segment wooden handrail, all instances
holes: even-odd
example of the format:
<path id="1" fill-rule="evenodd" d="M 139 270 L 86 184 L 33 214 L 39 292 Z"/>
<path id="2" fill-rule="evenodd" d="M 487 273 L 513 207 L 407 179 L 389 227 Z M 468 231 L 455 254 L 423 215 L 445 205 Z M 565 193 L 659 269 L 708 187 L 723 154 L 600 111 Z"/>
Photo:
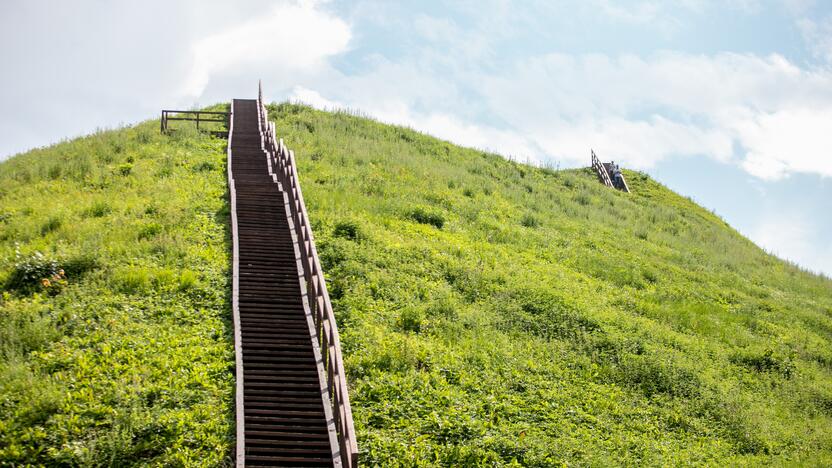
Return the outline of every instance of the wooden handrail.
<path id="1" fill-rule="evenodd" d="M 240 325 L 239 298 L 239 261 L 233 261 L 232 272 L 232 312 L 234 327 L 234 340 L 236 379 L 235 388 L 236 447 L 235 466 L 243 466 L 245 459 L 245 421 L 243 373 L 242 337 Z M 227 177 L 229 190 L 233 259 L 239 259 L 239 241 L 236 199 L 236 191 L 235 182 L 232 171 L 232 143 L 234 123 L 230 118 L 227 148 Z M 230 105 L 231 115 L 234 111 L 234 101 L 232 100 Z"/>
<path id="2" fill-rule="evenodd" d="M 606 169 L 597 157 L 593 150 L 591 150 L 591 155 L 592 165 L 593 169 L 595 169 L 605 186 L 610 187 L 614 187 Z"/>
<path id="3" fill-rule="evenodd" d="M 161 133 L 168 133 L 168 122 L 173 121 L 195 121 L 198 131 L 200 123 L 208 122 L 225 123 L 227 127 L 230 126 L 230 118 L 231 112 L 209 111 L 195 111 L 177 110 L 163 109 L 161 112 Z M 220 136 L 227 135 L 228 132 L 220 131 L 211 131 L 210 133 Z M 201 115 L 214 116 L 223 115 L 225 118 L 205 118 Z M 184 114 L 188 116 L 170 117 L 177 114 Z"/>
<path id="4" fill-rule="evenodd" d="M 338 331 L 321 264 L 315 245 L 314 238 L 299 182 L 294 152 L 287 149 L 282 139 L 276 139 L 275 124 L 268 121 L 266 108 L 263 103 L 262 92 L 262 85 L 258 83 L 258 99 L 259 115 L 263 136 L 263 146 L 268 154 L 273 171 L 288 197 L 291 217 L 295 228 L 308 301 L 317 334 L 318 343 L 325 366 L 328 392 L 338 438 L 341 460 L 344 467 L 351 468 L 358 465 L 358 451 Z"/>
<path id="5" fill-rule="evenodd" d="M 618 189 L 628 193 L 630 192 L 629 187 L 623 175 L 619 170 L 619 179 L 621 183 L 621 187 L 617 187 L 612 181 L 609 175 L 609 172 L 605 164 L 601 162 L 592 149 L 591 150 L 591 155 L 592 167 L 597 173 L 602 182 L 606 186 Z"/>
<path id="6" fill-rule="evenodd" d="M 230 116 L 231 112 L 211 111 L 193 111 L 175 110 L 163 109 L 162 112 L 165 113 L 171 113 L 194 114 L 210 114 Z"/>

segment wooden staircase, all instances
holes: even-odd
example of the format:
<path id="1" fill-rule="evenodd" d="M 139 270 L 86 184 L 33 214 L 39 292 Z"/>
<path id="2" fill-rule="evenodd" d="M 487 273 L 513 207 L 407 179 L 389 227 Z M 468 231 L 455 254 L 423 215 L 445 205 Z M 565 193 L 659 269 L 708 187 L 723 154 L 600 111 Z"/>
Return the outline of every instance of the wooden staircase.
<path id="1" fill-rule="evenodd" d="M 237 386 L 237 466 L 357 466 L 357 452 L 337 332 L 297 181 L 293 157 L 278 161 L 278 149 L 284 146 L 274 141 L 273 125 L 267 122 L 262 99 L 252 100 L 235 99 L 232 104 L 228 151 L 233 243 L 233 312 L 234 316 Z M 323 301 L 330 307 L 328 315 L 318 304 Z M 287 180 L 287 171 L 296 177 Z"/>
<path id="2" fill-rule="evenodd" d="M 592 149 L 591 152 L 591 168 L 596 171 L 600 181 L 607 187 L 614 188 L 626 192 L 630 192 L 630 191 L 623 174 L 620 174 L 620 179 L 613 180 L 610 175 L 613 168 L 611 163 L 602 163 Z"/>

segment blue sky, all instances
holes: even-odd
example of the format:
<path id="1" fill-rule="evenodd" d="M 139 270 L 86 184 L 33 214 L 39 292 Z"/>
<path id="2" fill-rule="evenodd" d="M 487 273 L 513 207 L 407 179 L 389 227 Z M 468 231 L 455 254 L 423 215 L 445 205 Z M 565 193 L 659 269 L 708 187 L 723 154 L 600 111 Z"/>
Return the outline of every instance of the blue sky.
<path id="1" fill-rule="evenodd" d="M 262 78 L 269 98 L 301 100 L 322 108 L 350 107 L 385 121 L 404 124 L 465 145 L 491 149 L 524 161 L 570 167 L 588 165 L 589 148 L 625 166 L 643 171 L 716 212 L 759 245 L 805 267 L 832 275 L 832 108 L 832 2 L 805 0 L 700 0 L 615 2 L 610 0 L 402 2 L 373 1 L 333 2 L 208 1 L 80 2 L 36 1 L 4 2 L 0 7 L 0 59 L 7 65 L 0 76 L 0 103 L 19 112 L 5 113 L 0 130 L 0 158 L 63 138 L 154 116 L 161 107 L 191 106 L 253 95 L 257 78 Z"/>

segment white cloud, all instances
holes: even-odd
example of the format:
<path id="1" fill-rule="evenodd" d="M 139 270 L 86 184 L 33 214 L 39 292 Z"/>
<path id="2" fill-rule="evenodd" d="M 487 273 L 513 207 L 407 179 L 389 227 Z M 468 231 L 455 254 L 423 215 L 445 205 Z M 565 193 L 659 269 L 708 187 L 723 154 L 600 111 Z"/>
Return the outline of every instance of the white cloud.
<path id="1" fill-rule="evenodd" d="M 755 14 L 760 12 L 763 7 L 760 0 L 680 0 L 672 1 L 650 0 L 633 0 L 626 2 L 618 0 L 595 0 L 590 3 L 594 9 L 593 13 L 599 13 L 616 22 L 633 24 L 655 29 L 663 33 L 674 33 L 684 28 L 690 21 L 691 15 L 716 14 L 721 11 L 727 11 L 731 14 Z M 782 0 L 790 11 L 798 11 L 808 8 L 808 3 L 812 0 Z"/>
<path id="2" fill-rule="evenodd" d="M 525 162 L 542 163 L 543 159 L 539 158 L 540 152 L 529 139 L 516 132 L 463 121 L 452 115 L 441 113 L 434 113 L 420 114 L 411 112 L 402 105 L 397 109 L 376 110 L 370 114 L 383 121 L 392 122 L 408 126 L 420 131 L 466 146 L 496 152 Z"/>
<path id="3" fill-rule="evenodd" d="M 799 264 L 813 271 L 832 275 L 832 246 L 827 242 L 818 242 L 814 234 L 818 232 L 817 226 L 803 217 L 786 215 L 763 219 L 751 233 L 749 237 L 758 245 L 781 258 L 786 258 Z"/>
<path id="4" fill-rule="evenodd" d="M 321 94 L 316 91 L 300 86 L 295 86 L 292 90 L 292 92 L 288 99 L 293 102 L 297 102 L 306 104 L 318 109 L 325 110 L 331 110 L 342 109 L 346 107 L 341 103 L 324 98 Z"/>
<path id="5" fill-rule="evenodd" d="M 602 119 L 588 119 L 573 123 L 564 122 L 553 126 L 550 132 L 541 134 L 535 139 L 547 153 L 553 155 L 556 159 L 569 161 L 574 164 L 585 165 L 587 160 L 588 144 L 603 158 L 612 158 L 620 162 L 625 162 L 629 167 L 644 168 L 650 167 L 670 154 L 709 154 L 721 158 L 731 157 L 732 140 L 718 131 L 702 129 L 677 123 L 660 116 L 655 115 L 645 120 L 633 120 L 620 117 L 606 117 Z"/>
<path id="6" fill-rule="evenodd" d="M 661 11 L 661 6 L 658 2 L 648 1 L 639 2 L 625 6 L 610 0 L 596 0 L 596 3 L 602 13 L 614 19 L 634 23 L 642 24 L 655 22 Z"/>
<path id="7" fill-rule="evenodd" d="M 739 139 L 747 151 L 741 166 L 753 175 L 765 179 L 778 179 L 790 173 L 798 172 L 819 174 L 826 177 L 832 177 L 832 165 L 830 159 L 832 148 L 832 110 L 787 109 L 773 113 L 759 114 L 746 120 L 738 122 L 736 130 Z"/>
<path id="8" fill-rule="evenodd" d="M 682 117 L 696 115 L 709 117 L 736 113 L 737 109 L 749 108 L 755 110 L 774 111 L 788 105 L 822 108 L 825 104 L 816 100 L 832 101 L 832 73 L 807 71 L 795 66 L 780 56 L 759 57 L 754 55 L 725 53 L 708 56 L 666 52 L 644 57 L 628 54 L 615 57 L 599 54 L 572 55 L 553 54 L 520 60 L 500 75 L 483 77 L 483 95 L 497 105 L 510 111 L 514 117 L 529 122 L 537 121 L 541 113 L 571 118 L 610 114 L 626 116 L 658 112 Z"/>
<path id="9" fill-rule="evenodd" d="M 366 112 L 370 116 L 381 121 L 409 127 L 419 131 L 469 147 L 498 152 L 503 155 L 516 157 L 525 161 L 538 163 L 543 161 L 531 158 L 540 151 L 531 147 L 531 143 L 517 133 L 498 129 L 488 126 L 465 122 L 454 116 L 443 113 L 431 112 L 424 114 L 414 112 L 402 101 L 388 101 L 377 105 L 361 108 L 361 112 Z M 319 92 L 296 85 L 288 99 L 294 102 L 300 102 L 322 110 L 332 110 L 349 108 L 344 103 L 325 98 Z"/>
<path id="10" fill-rule="evenodd" d="M 322 69 L 325 65 L 325 59 L 346 50 L 351 36 L 351 30 L 346 22 L 319 9 L 314 2 L 296 4 L 278 4 L 267 14 L 199 40 L 192 45 L 192 66 L 185 83 L 183 91 L 187 95 L 196 97 L 201 95 L 214 74 L 228 71 L 237 66 L 251 66 L 261 62 L 290 71 Z"/>
<path id="11" fill-rule="evenodd" d="M 832 15 L 819 20 L 815 20 L 807 18 L 803 18 L 797 21 L 797 25 L 814 56 L 829 63 L 832 63 Z"/>
<path id="12" fill-rule="evenodd" d="M 17 111 L 8 115 L 0 126 L 0 159 L 19 151 L 107 127 L 157 116 L 161 108 L 186 108 L 255 95 L 257 79 L 262 77 L 267 88 L 282 93 L 309 77 L 329 73 L 328 58 L 348 49 L 352 27 L 319 3 L 260 0 L 233 2 L 217 0 L 146 0 L 142 2 L 106 2 L 80 0 L 70 3 L 50 0 L 31 0 L 24 2 L 4 2 L 0 8 L 0 41 L 15 46 L 0 48 L 0 62 L 5 66 L 0 74 L 0 102 Z"/>
<path id="13" fill-rule="evenodd" d="M 800 15 L 804 14 L 813 7 L 815 6 L 817 0 L 782 0 L 786 8 L 791 14 L 796 15 Z"/>
<path id="14" fill-rule="evenodd" d="M 777 54 L 766 57 L 747 54 L 698 55 L 664 52 L 648 56 L 587 54 L 581 55 L 553 54 L 521 59 L 495 72 L 455 64 L 449 67 L 430 52 L 403 64 L 380 58 L 370 61 L 361 75 L 332 74 L 316 85 L 314 95 L 307 98 L 316 101 L 336 100 L 341 105 L 360 109 L 385 121 L 404 124 L 465 145 L 495 150 L 526 160 L 543 161 L 555 159 L 568 165 L 585 165 L 589 149 L 634 168 L 646 169 L 671 156 L 703 155 L 738 165 L 759 179 L 778 179 L 793 173 L 811 173 L 832 177 L 832 168 L 826 163 L 826 148 L 832 148 L 832 110 L 832 71 L 802 69 Z M 475 99 L 465 93 L 476 89 Z"/>

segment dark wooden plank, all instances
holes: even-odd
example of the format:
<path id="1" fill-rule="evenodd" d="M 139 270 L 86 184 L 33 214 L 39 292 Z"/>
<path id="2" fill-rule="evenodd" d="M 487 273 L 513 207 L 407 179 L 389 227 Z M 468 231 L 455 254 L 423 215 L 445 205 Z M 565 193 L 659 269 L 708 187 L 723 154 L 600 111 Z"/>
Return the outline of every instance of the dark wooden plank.
<path id="1" fill-rule="evenodd" d="M 330 435 L 331 419 L 321 393 L 327 382 L 322 380 L 309 318 L 305 312 L 294 243 L 282 193 L 270 174 L 266 154 L 261 147 L 262 138 L 256 101 L 235 100 L 232 106 L 231 131 L 229 137 L 229 186 L 232 190 L 232 235 L 234 239 L 234 274 L 233 301 L 235 324 L 235 342 L 240 361 L 237 366 L 238 394 L 237 420 L 238 426 L 238 466 L 293 464 L 308 466 L 341 466 L 341 460 L 332 458 L 339 448 Z"/>

